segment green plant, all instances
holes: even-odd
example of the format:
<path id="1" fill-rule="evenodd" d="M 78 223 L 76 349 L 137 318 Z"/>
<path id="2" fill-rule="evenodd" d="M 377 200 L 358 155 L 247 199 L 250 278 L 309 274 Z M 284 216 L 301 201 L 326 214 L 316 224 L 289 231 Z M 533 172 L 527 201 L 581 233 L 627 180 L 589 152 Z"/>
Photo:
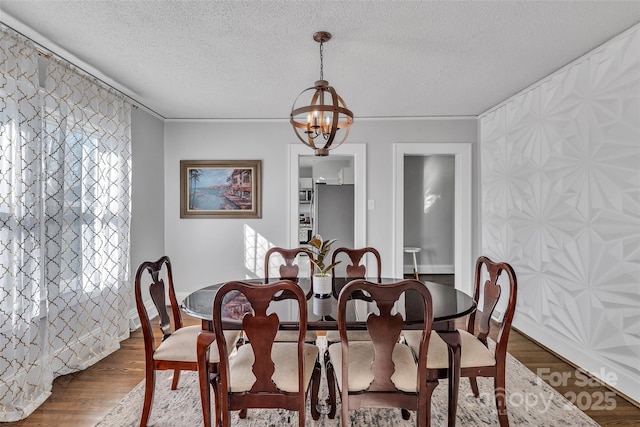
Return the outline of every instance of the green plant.
<path id="1" fill-rule="evenodd" d="M 318 270 L 318 276 L 326 277 L 328 272 L 342 261 L 338 261 L 327 266 L 325 266 L 325 259 L 328 255 L 332 244 L 338 239 L 333 239 L 325 241 L 323 239 L 320 235 L 316 235 L 308 242 L 312 249 L 307 249 L 310 260 Z"/>

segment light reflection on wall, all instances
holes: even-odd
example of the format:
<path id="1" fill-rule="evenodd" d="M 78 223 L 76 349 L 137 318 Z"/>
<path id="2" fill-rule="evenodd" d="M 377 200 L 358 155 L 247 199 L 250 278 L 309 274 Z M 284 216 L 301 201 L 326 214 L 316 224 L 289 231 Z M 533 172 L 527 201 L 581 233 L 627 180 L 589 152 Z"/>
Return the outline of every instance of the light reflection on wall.
<path id="1" fill-rule="evenodd" d="M 246 224 L 244 226 L 244 253 L 246 274 L 246 278 L 261 278 L 265 277 L 264 266 L 264 258 L 269 248 L 275 246 L 250 226 Z"/>
<path id="2" fill-rule="evenodd" d="M 265 277 L 264 264 L 265 255 L 270 248 L 276 246 L 266 238 L 251 227 L 245 223 L 244 228 L 244 253 L 246 274 L 245 279 L 261 279 Z M 268 313 L 275 313 L 285 319 L 290 319 L 294 316 L 297 316 L 297 310 L 292 302 L 288 300 L 286 301 L 272 301 L 269 306 Z M 279 277 L 279 266 L 284 262 L 280 255 L 275 256 L 270 257 L 269 266 L 269 277 Z M 300 270 L 303 270 L 302 265 Z"/>
<path id="3" fill-rule="evenodd" d="M 246 271 L 245 278 L 265 278 L 264 263 L 265 256 L 268 250 L 276 245 L 274 244 L 247 224 L 244 224 L 244 263 Z M 276 254 L 269 259 L 269 277 L 280 277 L 279 267 L 285 262 L 280 255 Z M 308 276 L 310 268 L 308 258 L 302 260 L 298 259 L 299 267 L 299 276 Z"/>
<path id="4" fill-rule="evenodd" d="M 441 196 L 440 194 L 433 194 L 431 193 L 431 189 L 430 187 L 425 190 L 424 197 L 424 201 L 423 205 L 424 213 L 426 214 L 428 213 L 430 209 Z"/>
<path id="5" fill-rule="evenodd" d="M 432 188 L 438 189 L 442 187 L 443 176 L 447 173 L 444 169 L 445 164 L 442 156 L 428 156 L 424 158 L 423 179 L 423 184 L 426 189 L 424 193 L 424 204 L 423 208 L 425 214 L 428 213 L 436 201 L 441 197 L 441 193 L 433 193 Z"/>

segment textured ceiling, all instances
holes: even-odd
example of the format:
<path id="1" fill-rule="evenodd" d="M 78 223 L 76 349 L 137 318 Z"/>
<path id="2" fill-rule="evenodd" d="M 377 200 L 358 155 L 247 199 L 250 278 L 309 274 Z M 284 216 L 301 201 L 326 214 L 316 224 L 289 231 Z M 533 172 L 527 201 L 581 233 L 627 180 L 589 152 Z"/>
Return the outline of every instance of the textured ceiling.
<path id="1" fill-rule="evenodd" d="M 202 118 L 225 119 L 254 118 L 287 118 L 296 95 L 320 77 L 319 45 L 311 38 L 314 31 L 327 30 L 334 36 L 324 47 L 324 77 L 337 89 L 357 118 L 370 117 L 427 116 L 476 116 L 639 22 L 640 1 L 556 1 L 445 2 L 373 1 L 20 1 L 0 0 L 0 20 L 97 76 L 165 119 Z"/>

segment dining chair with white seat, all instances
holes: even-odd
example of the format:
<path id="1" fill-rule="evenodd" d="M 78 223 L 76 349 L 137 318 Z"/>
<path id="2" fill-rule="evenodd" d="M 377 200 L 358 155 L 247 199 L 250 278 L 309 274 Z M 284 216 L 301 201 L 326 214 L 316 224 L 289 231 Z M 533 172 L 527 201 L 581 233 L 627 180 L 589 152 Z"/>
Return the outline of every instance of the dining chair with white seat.
<path id="1" fill-rule="evenodd" d="M 245 411 L 249 408 L 280 408 L 299 412 L 299 426 L 305 426 L 305 403 L 311 388 L 311 412 L 314 419 L 318 419 L 317 399 L 321 370 L 318 360 L 318 347 L 304 341 L 307 321 L 307 306 L 306 295 L 298 285 L 288 279 L 268 284 L 258 284 L 235 281 L 225 283 L 216 293 L 213 304 L 213 327 L 218 351 L 222 356 L 219 373 L 210 375 L 216 398 L 215 402 L 218 424 L 226 427 L 230 425 L 230 411 Z M 242 327 L 249 339 L 248 343 L 237 348 L 237 352 L 231 360 L 227 357 L 231 349 L 224 340 L 220 339 L 223 335 L 224 303 L 232 293 L 243 298 L 249 308 L 241 319 Z M 269 310 L 269 306 L 275 297 L 294 300 L 298 308 L 299 323 L 298 336 L 296 342 L 276 342 L 275 338 L 279 328 L 281 319 Z"/>
<path id="2" fill-rule="evenodd" d="M 387 408 L 416 411 L 416 426 L 430 426 L 431 411 L 429 387 L 435 387 L 435 383 L 429 385 L 427 381 L 426 369 L 428 362 L 427 350 L 433 324 L 433 311 L 431 294 L 421 282 L 414 280 L 404 280 L 389 284 L 372 283 L 365 280 L 353 280 L 341 290 L 338 300 L 338 323 L 341 341 L 329 346 L 329 356 L 335 369 L 336 382 L 340 391 L 342 408 L 341 415 L 341 426 L 350 426 L 350 410 L 366 407 Z M 422 329 L 414 331 L 419 336 L 417 361 L 408 346 L 398 342 L 404 325 L 404 319 L 400 313 L 394 313 L 394 306 L 406 291 L 411 291 L 422 299 Z M 371 340 L 351 342 L 347 333 L 347 321 L 345 317 L 347 303 L 354 295 L 365 292 L 377 306 L 379 314 L 369 313 L 366 324 Z"/>
<path id="3" fill-rule="evenodd" d="M 481 295 L 483 300 L 481 313 L 475 311 L 468 316 L 466 330 L 459 330 L 461 341 L 460 377 L 468 377 L 475 397 L 480 396 L 476 377 L 492 377 L 499 423 L 501 427 L 509 426 L 507 411 L 506 370 L 507 346 L 512 320 L 515 312 L 517 295 L 517 279 L 513 269 L 507 262 L 495 262 L 484 256 L 477 258 L 475 269 L 474 298 L 479 305 Z M 448 348 L 444 341 L 435 333 L 429 344 L 427 363 L 427 379 L 431 382 L 447 378 L 449 366 Z M 494 310 L 501 296 L 507 299 L 505 313 L 499 328 L 494 350 L 489 350 L 488 339 Z M 419 349 L 419 334 L 414 331 L 403 331 L 407 343 L 416 353 Z M 505 274 L 505 285 L 508 295 L 503 295 L 499 280 L 501 273 Z"/>
<path id="4" fill-rule="evenodd" d="M 334 250 L 332 254 L 331 263 L 334 266 L 332 270 L 332 275 L 336 278 L 336 266 L 338 262 L 348 261 L 344 269 L 346 277 L 354 279 L 361 279 L 367 277 L 367 269 L 363 262 L 367 258 L 375 260 L 377 277 L 378 281 L 381 281 L 381 274 L 382 268 L 381 261 L 381 257 L 377 249 L 370 247 L 352 249 L 354 248 L 339 247 Z M 328 346 L 324 356 L 325 371 L 327 372 L 327 378 L 329 390 L 329 410 L 328 414 L 329 418 L 334 418 L 336 411 L 336 405 L 335 386 L 333 383 L 333 367 L 328 354 Z M 366 330 L 349 330 L 347 333 L 350 341 L 366 341 L 370 340 L 369 332 Z M 339 330 L 330 330 L 326 332 L 326 338 L 327 346 L 340 341 Z"/>
<path id="5" fill-rule="evenodd" d="M 183 326 L 181 311 L 177 301 L 174 287 L 171 263 L 169 257 L 164 256 L 156 261 L 146 261 L 141 263 L 137 269 L 135 277 L 134 290 L 137 311 L 140 319 L 144 342 L 145 358 L 145 388 L 140 427 L 146 426 L 151 412 L 155 385 L 155 371 L 160 370 L 174 370 L 171 389 L 175 390 L 178 384 L 181 370 L 198 371 L 196 344 L 201 329 L 201 325 Z M 157 344 L 151 323 L 151 318 L 144 301 L 143 289 L 146 284 L 159 319 L 159 326 L 163 339 Z M 218 372 L 220 360 L 218 350 L 214 348 L 209 352 L 208 363 L 208 369 L 212 372 Z M 240 335 L 240 331 L 224 331 L 224 339 L 228 346 L 234 346 Z M 171 312 L 171 317 L 167 308 L 165 295 L 168 295 Z M 165 277 L 167 281 L 165 286 Z"/>

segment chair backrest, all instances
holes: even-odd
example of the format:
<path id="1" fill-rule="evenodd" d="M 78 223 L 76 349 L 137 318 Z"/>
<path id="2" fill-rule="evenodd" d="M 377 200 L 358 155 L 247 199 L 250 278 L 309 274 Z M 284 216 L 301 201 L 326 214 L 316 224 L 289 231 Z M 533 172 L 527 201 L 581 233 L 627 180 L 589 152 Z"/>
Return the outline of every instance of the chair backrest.
<path id="1" fill-rule="evenodd" d="M 478 315 L 478 339 L 486 345 L 488 336 L 490 331 L 491 319 L 493 312 L 501 295 L 502 288 L 498 282 L 499 278 L 504 271 L 508 280 L 509 292 L 508 300 L 500 329 L 497 337 L 496 348 L 496 354 L 501 353 L 506 353 L 507 349 L 507 343 L 512 321 L 516 307 L 517 291 L 517 279 L 513 269 L 507 262 L 494 262 L 489 258 L 481 255 L 476 262 L 475 272 L 474 299 L 479 304 L 481 289 L 483 296 L 483 303 L 481 312 L 476 311 L 469 316 L 467 326 L 467 331 L 474 334 L 476 321 L 476 315 Z M 483 277 L 488 278 L 482 283 Z"/>
<path id="2" fill-rule="evenodd" d="M 398 391 L 391 378 L 395 371 L 392 355 L 404 326 L 404 320 L 400 313 L 393 313 L 394 305 L 403 293 L 416 291 L 412 298 L 420 297 L 422 301 L 424 320 L 422 327 L 422 335 L 418 358 L 418 374 L 417 383 L 420 393 L 424 393 L 426 389 L 426 383 L 427 349 L 433 322 L 432 298 L 430 292 L 421 282 L 412 279 L 386 284 L 375 283 L 364 280 L 355 280 L 350 282 L 341 290 L 338 300 L 338 323 L 342 347 L 342 354 L 343 390 L 348 389 L 348 385 L 344 382 L 347 378 L 343 373 L 348 372 L 349 360 L 349 347 L 346 312 L 348 301 L 358 295 L 362 295 L 363 291 L 369 294 L 371 299 L 377 306 L 380 314 L 370 313 L 366 320 L 367 328 L 373 344 L 375 356 L 371 369 L 374 378 L 367 391 L 384 392 L 394 392 Z"/>
<path id="3" fill-rule="evenodd" d="M 264 261 L 264 271 L 265 281 L 269 280 L 270 260 L 273 255 L 278 254 L 283 258 L 285 264 L 281 264 L 279 268 L 280 279 L 297 279 L 299 272 L 299 265 L 294 263 L 295 259 L 300 257 L 298 256 L 302 254 L 306 255 L 309 253 L 303 248 L 288 249 L 279 247 L 272 247 L 266 253 Z M 313 266 L 310 262 L 310 276 L 313 276 Z"/>
<path id="4" fill-rule="evenodd" d="M 253 349 L 255 359 L 252 370 L 256 379 L 249 393 L 268 393 L 275 394 L 280 393 L 272 379 L 274 372 L 274 364 L 271 358 L 271 352 L 280 323 L 280 319 L 276 313 L 269 313 L 269 305 L 277 296 L 279 300 L 284 297 L 295 300 L 298 306 L 299 318 L 299 325 L 297 345 L 298 373 L 298 390 L 305 390 L 302 373 L 303 367 L 304 340 L 307 326 L 307 309 L 306 296 L 299 286 L 290 280 L 283 280 L 269 284 L 254 284 L 237 281 L 227 282 L 216 292 L 213 305 L 213 320 L 215 336 L 220 356 L 220 383 L 222 390 L 229 390 L 229 370 L 228 351 L 224 337 L 222 313 L 229 311 L 223 306 L 232 299 L 242 298 L 245 302 L 245 309 L 246 313 L 242 318 L 242 327 Z"/>
<path id="5" fill-rule="evenodd" d="M 147 288 L 158 314 L 159 320 L 159 325 L 163 336 L 163 340 L 176 330 L 183 326 L 182 321 L 181 312 L 176 298 L 173 281 L 171 263 L 169 257 L 164 256 L 154 262 L 150 261 L 141 262 L 136 272 L 134 287 L 136 306 L 142 327 L 145 344 L 145 351 L 154 351 L 155 347 L 154 336 L 150 321 L 149 315 L 145 306 L 142 291 L 144 286 L 143 283 L 149 283 Z M 174 325 L 172 330 L 171 323 L 171 318 L 168 314 L 165 294 L 168 293 Z M 164 280 L 162 276 L 166 276 L 167 282 L 166 289 Z"/>
<path id="6" fill-rule="evenodd" d="M 367 275 L 366 267 L 360 263 L 368 252 L 372 254 L 376 261 L 377 269 L 377 277 L 380 282 L 381 278 L 381 258 L 379 253 L 374 247 L 368 247 L 357 249 L 352 249 L 344 247 L 340 247 L 335 249 L 332 255 L 332 263 L 335 263 L 341 254 L 344 254 L 349 257 L 351 264 L 346 266 L 346 275 L 350 278 L 365 278 Z M 331 273 L 335 276 L 335 266 Z"/>

